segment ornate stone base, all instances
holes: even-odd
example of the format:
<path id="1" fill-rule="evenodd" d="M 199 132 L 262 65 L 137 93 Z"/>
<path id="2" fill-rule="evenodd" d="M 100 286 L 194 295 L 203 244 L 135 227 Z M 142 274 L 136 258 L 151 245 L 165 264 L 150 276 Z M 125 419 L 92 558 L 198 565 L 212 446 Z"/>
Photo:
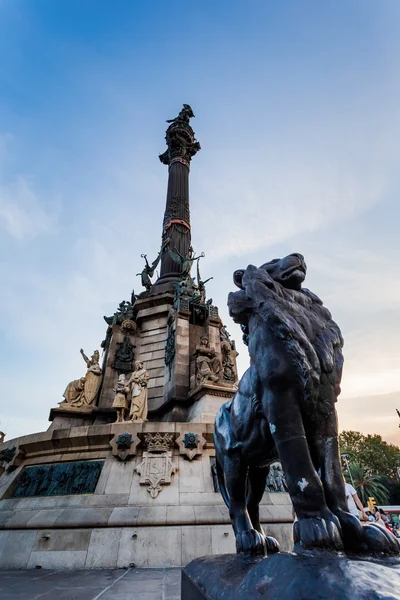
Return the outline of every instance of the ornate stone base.
<path id="1" fill-rule="evenodd" d="M 396 559 L 377 560 L 357 559 L 326 552 L 319 552 L 312 555 L 301 555 L 282 553 L 265 558 L 253 559 L 235 555 L 227 555 L 199 558 L 190 563 L 182 573 L 182 600 L 336 600 L 371 600 L 375 598 L 385 598 L 385 600 L 398 600 L 400 596 L 400 561 Z"/>
<path id="2" fill-rule="evenodd" d="M 196 423 L 210 423 L 214 424 L 216 416 L 221 406 L 233 396 L 237 388 L 229 384 L 219 384 L 203 383 L 190 392 L 188 399 L 193 402 L 188 412 L 188 421 Z"/>
<path id="3" fill-rule="evenodd" d="M 213 425 L 197 423 L 158 423 L 146 422 L 74 427 L 70 429 L 58 429 L 14 439 L 0 445 L 0 450 L 11 449 L 0 468 L 0 526 L 0 568 L 33 568 L 40 565 L 44 568 L 106 568 L 127 567 L 133 562 L 139 567 L 181 566 L 201 555 L 234 552 L 235 543 L 228 512 L 219 493 L 214 491 L 211 461 L 215 454 L 213 444 Z M 261 505 L 262 521 L 267 532 L 278 538 L 284 549 L 291 549 L 292 517 L 290 499 L 286 493 L 266 494 Z"/>

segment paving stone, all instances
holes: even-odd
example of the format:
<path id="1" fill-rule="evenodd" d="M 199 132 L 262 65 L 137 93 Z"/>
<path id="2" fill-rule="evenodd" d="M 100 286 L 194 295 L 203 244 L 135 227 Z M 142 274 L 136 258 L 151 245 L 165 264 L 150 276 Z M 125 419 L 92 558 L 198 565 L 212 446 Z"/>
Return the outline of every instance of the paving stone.
<path id="1" fill-rule="evenodd" d="M 131 569 L 106 569 L 65 571 L 57 570 L 32 570 L 18 571 L 14 570 L 6 571 L 0 571 L 0 600 L 132 600 L 137 598 L 141 600 L 180 600 L 180 582 L 181 568 L 155 569 Z"/>

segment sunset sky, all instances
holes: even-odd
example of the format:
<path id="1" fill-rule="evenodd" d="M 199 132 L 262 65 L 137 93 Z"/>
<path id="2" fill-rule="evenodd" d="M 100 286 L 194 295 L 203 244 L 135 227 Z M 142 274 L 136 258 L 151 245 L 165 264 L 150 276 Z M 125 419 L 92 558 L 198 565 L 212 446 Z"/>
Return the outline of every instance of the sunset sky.
<path id="1" fill-rule="evenodd" d="M 308 265 L 307 286 L 322 298 L 341 328 L 345 339 L 345 362 L 342 392 L 338 405 L 340 428 L 380 434 L 387 440 L 400 445 L 396 407 L 400 409 L 400 159 L 400 3 L 396 0 L 286 0 L 282 2 L 219 0 L 186 1 L 86 0 L 0 0 L 0 373 L 1 383 L 0 426 L 9 438 L 46 429 L 49 410 L 61 401 L 66 384 L 86 372 L 79 349 L 90 355 L 106 335 L 103 316 L 112 314 L 120 301 L 140 291 L 141 252 L 153 259 L 159 250 L 168 170 L 157 158 L 165 149 L 165 120 L 176 116 L 183 102 L 192 105 L 196 118 L 191 122 L 203 149 L 193 158 L 190 179 L 193 247 L 207 254 L 201 265 L 204 278 L 214 276 L 207 289 L 238 345 L 241 373 L 248 367 L 248 352 L 240 342 L 240 331 L 227 314 L 226 297 L 233 288 L 232 271 L 293 252 L 303 253 Z"/>

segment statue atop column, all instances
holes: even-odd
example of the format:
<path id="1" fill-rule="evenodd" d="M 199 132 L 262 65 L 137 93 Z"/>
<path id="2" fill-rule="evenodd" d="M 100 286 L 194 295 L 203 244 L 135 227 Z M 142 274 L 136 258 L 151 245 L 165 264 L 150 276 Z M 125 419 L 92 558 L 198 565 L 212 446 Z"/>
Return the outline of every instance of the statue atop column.
<path id="1" fill-rule="evenodd" d="M 175 160 L 185 163 L 188 167 L 192 157 L 201 149 L 200 143 L 195 138 L 194 133 L 189 123 L 190 119 L 194 117 L 194 113 L 189 105 L 184 104 L 182 109 L 176 118 L 165 121 L 170 124 L 166 133 L 166 141 L 168 149 L 158 157 L 163 164 L 169 165 Z"/>
<path id="2" fill-rule="evenodd" d="M 168 120 L 169 125 L 165 135 L 167 150 L 159 156 L 160 161 L 168 167 L 168 182 L 166 206 L 164 216 L 162 238 L 164 243 L 169 238 L 168 249 L 175 255 L 174 259 L 165 247 L 162 252 L 160 278 L 157 283 L 172 281 L 180 281 L 183 261 L 190 260 L 186 267 L 189 271 L 193 263 L 192 257 L 189 200 L 189 171 L 192 158 L 201 148 L 190 125 L 190 119 L 194 117 L 193 110 L 188 104 L 184 104 L 177 117 Z"/>

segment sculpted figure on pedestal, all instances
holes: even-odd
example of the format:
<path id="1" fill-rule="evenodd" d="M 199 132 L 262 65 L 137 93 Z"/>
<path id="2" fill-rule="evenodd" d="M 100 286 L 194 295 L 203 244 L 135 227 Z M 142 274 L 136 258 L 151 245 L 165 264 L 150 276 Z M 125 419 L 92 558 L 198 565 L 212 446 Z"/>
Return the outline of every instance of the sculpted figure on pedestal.
<path id="1" fill-rule="evenodd" d="M 224 340 L 221 344 L 222 361 L 223 375 L 223 380 L 234 384 L 237 380 L 237 377 L 234 363 L 232 359 L 231 353 L 234 352 L 236 356 L 238 353 L 231 348 L 231 344 Z"/>
<path id="2" fill-rule="evenodd" d="M 284 258 L 271 261 L 258 268 L 252 265 L 234 273 L 234 281 L 240 290 L 229 295 L 228 304 L 231 316 L 246 329 L 251 366 L 241 379 L 238 390 L 232 400 L 222 406 L 216 419 L 215 432 L 216 463 L 221 492 L 230 511 L 238 552 L 261 554 L 279 551 L 279 545 L 274 538 L 266 537 L 260 525 L 259 506 L 264 491 L 270 463 L 280 460 L 297 520 L 294 525 L 295 547 L 305 549 L 322 549 L 399 555 L 399 545 L 395 537 L 387 530 L 373 524 L 362 526 L 358 518 L 348 512 L 338 444 L 338 428 L 335 403 L 339 394 L 343 362 L 342 349 L 343 341 L 340 330 L 318 297 L 302 286 L 306 273 L 306 265 L 302 254 L 292 254 Z"/>
<path id="3" fill-rule="evenodd" d="M 168 120 L 166 120 L 167 123 L 171 123 L 180 122 L 189 123 L 190 119 L 190 118 L 194 118 L 194 114 L 192 108 L 187 104 L 183 104 L 183 107 L 176 118 Z"/>
<path id="4" fill-rule="evenodd" d="M 187 256 L 182 255 L 176 248 L 172 252 L 169 248 L 168 251 L 172 259 L 177 263 L 181 265 L 181 277 L 183 281 L 187 281 L 192 285 L 190 277 L 191 270 L 194 262 L 199 260 L 201 258 L 205 257 L 205 254 L 202 252 L 197 258 L 191 245 Z"/>
<path id="5" fill-rule="evenodd" d="M 137 276 L 141 275 L 141 280 L 142 286 L 146 288 L 146 292 L 150 290 L 152 286 L 151 278 L 154 276 L 155 270 L 159 263 L 163 252 L 167 246 L 169 242 L 169 238 L 164 241 L 164 242 L 155 260 L 150 265 L 147 259 L 147 254 L 141 254 L 141 257 L 145 259 L 145 265 L 141 273 L 138 273 Z"/>
<path id="6" fill-rule="evenodd" d="M 89 359 L 81 348 L 80 352 L 87 366 L 87 372 L 85 376 L 73 381 L 69 383 L 63 395 L 65 399 L 61 404 L 68 404 L 72 406 L 79 407 L 92 404 L 96 396 L 100 386 L 102 371 L 99 362 L 99 351 L 95 350 L 91 358 Z"/>
<path id="7" fill-rule="evenodd" d="M 130 389 L 131 395 L 131 404 L 129 418 L 132 421 L 137 421 L 141 422 L 147 420 L 148 408 L 148 391 L 147 386 L 149 379 L 148 373 L 144 367 L 142 362 L 139 361 L 135 363 L 135 370 L 132 374 L 127 385 Z"/>
<path id="8" fill-rule="evenodd" d="M 126 382 L 125 374 L 120 374 L 114 391 L 116 392 L 112 407 L 116 410 L 117 416 L 116 423 L 125 421 L 125 417 L 129 407 L 128 404 L 127 396 L 129 392 L 129 388 Z"/>
<path id="9" fill-rule="evenodd" d="M 222 367 L 220 359 L 218 357 L 214 348 L 210 348 L 208 335 L 203 335 L 200 341 L 200 345 L 196 347 L 196 381 L 198 385 L 207 381 L 216 383 L 220 380 Z"/>

